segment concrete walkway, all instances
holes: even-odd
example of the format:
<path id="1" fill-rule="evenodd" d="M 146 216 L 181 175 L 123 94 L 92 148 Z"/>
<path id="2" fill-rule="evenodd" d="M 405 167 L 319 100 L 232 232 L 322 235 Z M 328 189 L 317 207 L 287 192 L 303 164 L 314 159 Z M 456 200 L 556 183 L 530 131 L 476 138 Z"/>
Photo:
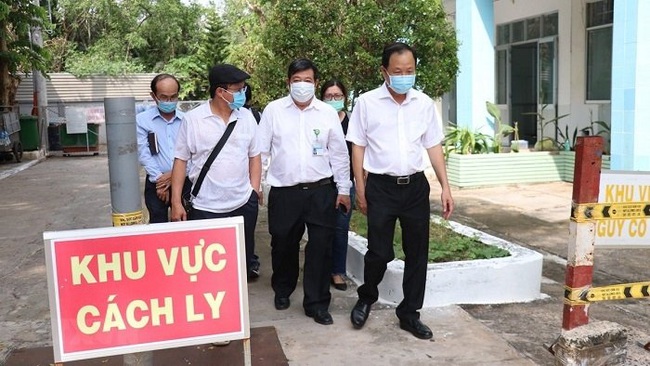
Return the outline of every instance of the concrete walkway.
<path id="1" fill-rule="evenodd" d="M 270 240 L 266 223 L 266 211 L 262 210 L 256 236 L 262 264 L 260 278 L 249 285 L 249 296 L 251 327 L 275 326 L 284 351 L 291 365 L 366 365 L 429 365 L 433 364 L 476 365 L 529 365 L 534 364 L 518 353 L 503 339 L 456 305 L 423 311 L 422 318 L 434 331 L 434 341 L 419 340 L 399 328 L 393 309 L 375 306 L 365 328 L 361 330 L 354 330 L 349 321 L 349 313 L 356 299 L 355 289 L 343 292 L 332 289 L 333 297 L 331 309 L 335 323 L 330 326 L 319 325 L 304 315 L 301 304 L 302 299 L 301 284 L 291 298 L 292 306 L 286 311 L 275 311 L 270 283 Z M 49 158 L 24 170 L 18 169 L 14 164 L 0 164 L 0 175 L 10 165 L 14 173 L 0 180 L 4 193 L 1 207 L 0 245 L 0 365 L 14 348 L 27 348 L 51 345 L 51 339 L 42 236 L 41 232 L 111 226 L 109 182 L 107 156 L 58 157 Z"/>
<path id="2" fill-rule="evenodd" d="M 249 284 L 249 304 L 251 327 L 274 326 L 291 365 L 552 365 L 554 357 L 544 348 L 560 334 L 562 298 L 563 259 L 566 255 L 567 225 L 571 193 L 571 183 L 546 184 L 453 191 L 457 206 L 454 220 L 539 251 L 545 255 L 543 292 L 549 296 L 531 303 L 482 306 L 452 306 L 423 310 L 422 319 L 435 332 L 433 341 L 420 340 L 400 329 L 393 309 L 375 305 L 364 330 L 354 330 L 349 321 L 349 312 L 357 299 L 354 287 L 343 292 L 332 289 L 333 298 L 330 310 L 335 320 L 332 326 L 320 326 L 303 314 L 301 284 L 291 298 L 293 306 L 283 311 L 275 311 L 270 283 L 270 251 L 265 208 L 261 212 L 256 235 L 262 274 L 257 281 Z M 42 232 L 111 226 L 111 214 L 107 156 L 52 157 L 21 171 L 15 164 L 0 164 L 0 181 L 3 191 L 0 213 L 0 358 L 1 365 L 12 349 L 52 345 L 42 238 Z M 635 253 L 606 251 L 597 254 L 597 273 L 595 280 L 611 284 L 648 280 L 647 261 L 649 251 L 640 250 Z M 594 319 L 617 321 L 632 330 L 634 343 L 645 339 L 650 317 L 647 302 L 640 301 L 594 306 Z M 636 347 L 631 353 L 632 364 L 647 365 L 644 352 Z M 433 182 L 431 196 L 434 212 L 439 211 L 439 191 Z M 617 262 L 630 264 L 623 269 L 612 264 Z M 8 169 L 15 169 L 12 173 L 3 175 Z"/>

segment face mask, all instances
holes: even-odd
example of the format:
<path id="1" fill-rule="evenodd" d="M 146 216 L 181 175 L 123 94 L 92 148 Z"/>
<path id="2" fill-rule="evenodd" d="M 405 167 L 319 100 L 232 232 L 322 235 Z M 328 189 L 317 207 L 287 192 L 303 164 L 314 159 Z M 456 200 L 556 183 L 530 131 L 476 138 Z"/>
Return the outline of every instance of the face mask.
<path id="1" fill-rule="evenodd" d="M 177 101 L 170 102 L 166 102 L 158 101 L 158 109 L 163 113 L 171 113 L 175 111 L 177 106 Z"/>
<path id="2" fill-rule="evenodd" d="M 315 90 L 315 86 L 313 83 L 305 82 L 295 82 L 290 84 L 290 94 L 293 99 L 298 102 L 304 103 L 310 100 L 314 95 Z"/>
<path id="3" fill-rule="evenodd" d="M 229 93 L 233 96 L 233 102 L 229 102 L 225 99 L 226 98 L 221 97 L 227 102 L 230 109 L 232 110 L 236 110 L 244 106 L 246 99 L 245 91 L 244 90 L 238 91 L 240 92 L 233 93 L 227 90 L 225 91 Z"/>
<path id="4" fill-rule="evenodd" d="M 406 94 L 413 86 L 415 82 L 415 74 L 411 75 L 389 75 L 389 87 L 398 94 Z"/>
<path id="5" fill-rule="evenodd" d="M 324 102 L 331 106 L 337 111 L 340 111 L 344 109 L 344 101 L 342 100 L 338 101 L 334 100 Z"/>

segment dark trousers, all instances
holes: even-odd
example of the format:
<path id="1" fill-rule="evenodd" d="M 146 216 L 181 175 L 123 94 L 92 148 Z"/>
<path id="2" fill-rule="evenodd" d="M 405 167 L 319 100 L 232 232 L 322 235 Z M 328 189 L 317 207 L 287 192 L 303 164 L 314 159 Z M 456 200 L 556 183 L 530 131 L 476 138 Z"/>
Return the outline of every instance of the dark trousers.
<path id="1" fill-rule="evenodd" d="M 147 175 L 145 182 L 144 196 L 145 200 L 145 204 L 149 213 L 149 223 L 162 223 L 169 222 L 169 210 L 171 206 L 171 187 L 170 190 L 170 202 L 165 203 L 157 196 L 156 189 L 156 184 L 149 181 L 149 176 Z M 192 184 L 190 180 L 186 179 L 184 183 L 183 193 L 189 192 Z"/>
<path id="2" fill-rule="evenodd" d="M 332 256 L 332 244 L 335 232 L 336 218 L 335 204 L 338 190 L 331 184 L 309 189 L 301 189 L 274 187 L 270 189 L 268 207 L 268 220 L 272 251 L 272 287 L 277 297 L 289 297 L 296 288 L 299 275 L 299 261 L 300 241 L 307 226 L 308 242 L 304 250 L 303 283 L 304 296 L 303 303 L 304 310 L 313 311 L 320 309 L 328 309 L 331 297 L 329 286 Z"/>
<path id="3" fill-rule="evenodd" d="M 403 283 L 404 300 L 396 308 L 397 317 L 404 320 L 419 318 L 418 310 L 422 307 L 424 298 L 428 259 L 428 245 L 430 214 L 429 196 L 430 188 L 427 180 L 423 174 L 416 179 L 412 179 L 410 184 L 399 185 L 370 173 L 366 186 L 368 233 L 368 249 L 364 258 L 364 284 L 357 289 L 360 300 L 370 304 L 378 300 L 378 285 L 382 280 L 388 263 L 394 259 L 393 241 L 396 219 L 398 219 L 402 228 L 402 243 L 405 256 L 405 265 Z"/>
<path id="4" fill-rule="evenodd" d="M 206 219 L 223 218 L 239 216 L 243 216 L 244 220 L 245 249 L 246 253 L 247 273 L 249 273 L 253 264 L 258 264 L 258 258 L 255 254 L 255 229 L 259 210 L 258 203 L 259 198 L 256 192 L 252 191 L 248 201 L 241 207 L 230 212 L 224 213 L 216 213 L 194 209 L 191 210 L 189 215 L 188 220 L 197 220 Z"/>
<path id="5" fill-rule="evenodd" d="M 333 255 L 332 262 L 332 275 L 339 274 L 346 275 L 346 266 L 348 242 L 349 225 L 352 213 L 352 206 L 348 212 L 342 212 L 341 210 L 337 210 L 336 228 L 332 251 Z M 355 189 L 354 186 L 350 189 L 350 199 L 352 204 L 354 204 L 355 196 Z"/>

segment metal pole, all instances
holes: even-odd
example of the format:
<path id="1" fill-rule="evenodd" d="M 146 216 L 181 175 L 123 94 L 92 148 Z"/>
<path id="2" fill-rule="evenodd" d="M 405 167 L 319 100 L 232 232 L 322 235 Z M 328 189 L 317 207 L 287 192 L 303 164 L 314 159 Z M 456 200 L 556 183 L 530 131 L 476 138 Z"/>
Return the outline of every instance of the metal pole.
<path id="1" fill-rule="evenodd" d="M 135 114 L 135 99 L 131 97 L 122 97 L 120 98 L 105 98 L 104 103 L 106 125 L 109 171 L 113 226 L 123 226 L 144 224 L 139 185 L 139 165 L 138 161 Z M 153 366 L 153 352 L 142 352 L 140 353 L 128 354 L 123 356 L 123 365 L 128 366 Z"/>
<path id="2" fill-rule="evenodd" d="M 111 201 L 113 216 L 113 226 L 123 226 L 137 224 L 142 224 L 142 208 L 139 187 L 139 165 L 138 161 L 135 116 L 135 101 L 133 97 L 120 97 L 118 98 L 105 98 L 104 102 L 107 138 L 108 160 L 110 181 Z"/>
<path id="3" fill-rule="evenodd" d="M 46 80 L 40 71 L 36 69 L 32 69 L 33 78 L 34 100 L 38 121 L 39 141 L 40 151 L 42 151 L 42 155 L 47 155 L 48 147 L 48 129 L 47 112 L 48 102 Z M 31 43 L 41 48 L 43 47 L 43 39 L 40 27 L 32 27 L 31 32 Z M 37 6 L 40 6 L 40 0 L 33 0 L 32 3 Z"/>
<path id="4" fill-rule="evenodd" d="M 591 286 L 593 275 L 595 228 L 595 222 L 591 220 L 578 220 L 572 215 L 569 229 L 570 235 L 568 245 L 567 267 L 565 281 L 565 302 L 563 310 L 563 319 L 562 326 L 565 331 L 588 323 L 588 303 L 575 301 L 575 293 Z M 603 142 L 600 136 L 584 136 L 577 139 L 576 147 L 572 203 L 573 208 L 580 204 L 593 203 L 598 201 Z"/>

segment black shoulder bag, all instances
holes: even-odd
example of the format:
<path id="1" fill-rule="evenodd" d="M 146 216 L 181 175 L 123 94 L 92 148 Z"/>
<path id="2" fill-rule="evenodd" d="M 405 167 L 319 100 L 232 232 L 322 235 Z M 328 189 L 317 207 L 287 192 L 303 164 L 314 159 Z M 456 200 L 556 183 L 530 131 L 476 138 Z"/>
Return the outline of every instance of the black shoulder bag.
<path id="1" fill-rule="evenodd" d="M 224 133 L 212 151 L 210 155 L 204 164 L 196 182 L 195 182 L 191 191 L 182 196 L 182 203 L 188 215 L 193 208 L 192 201 L 197 196 L 203 181 L 210 167 L 225 144 L 234 129 L 237 120 L 234 121 L 229 123 Z"/>

